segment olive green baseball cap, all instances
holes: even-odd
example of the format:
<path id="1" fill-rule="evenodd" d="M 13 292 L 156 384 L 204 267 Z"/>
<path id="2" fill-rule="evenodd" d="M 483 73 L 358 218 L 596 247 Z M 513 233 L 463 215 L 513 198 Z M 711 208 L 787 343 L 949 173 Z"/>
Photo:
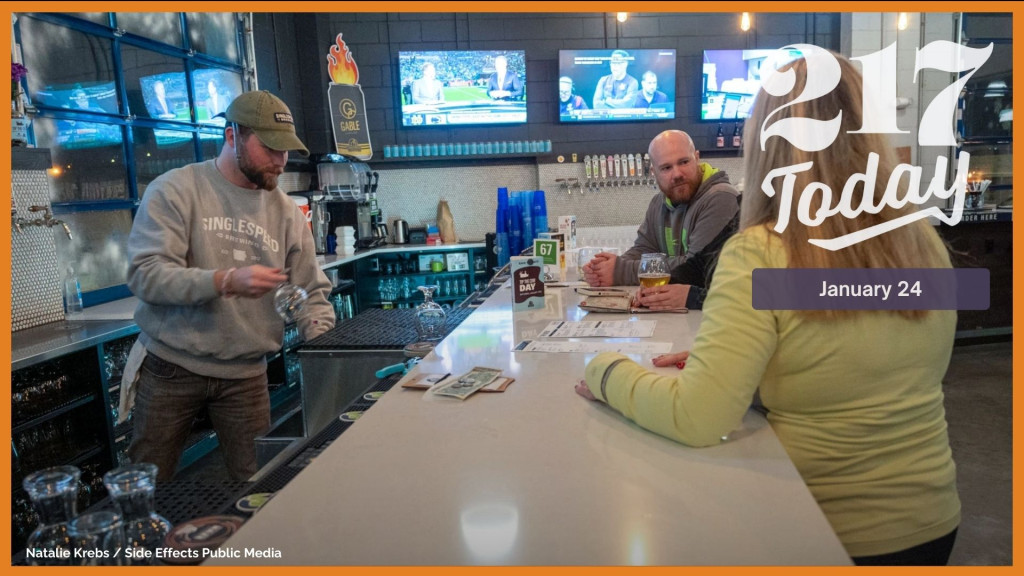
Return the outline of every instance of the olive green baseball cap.
<path id="1" fill-rule="evenodd" d="M 229 122 L 250 128 L 264 145 L 276 151 L 296 151 L 303 156 L 309 156 L 309 151 L 296 135 L 293 118 L 289 108 L 283 101 L 267 90 L 244 92 L 234 99 L 222 115 Z"/>

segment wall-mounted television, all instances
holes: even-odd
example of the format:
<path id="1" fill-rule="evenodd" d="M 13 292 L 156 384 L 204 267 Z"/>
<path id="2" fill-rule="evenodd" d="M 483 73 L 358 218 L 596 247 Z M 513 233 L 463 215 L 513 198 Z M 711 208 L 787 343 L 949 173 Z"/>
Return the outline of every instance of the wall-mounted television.
<path id="1" fill-rule="evenodd" d="M 612 50 L 560 50 L 558 87 L 559 119 L 564 122 L 659 120 L 673 119 L 675 115 L 676 89 L 676 51 L 672 49 L 642 49 L 628 50 L 616 49 Z"/>
<path id="2" fill-rule="evenodd" d="M 701 120 L 738 120 L 748 118 L 754 99 L 760 89 L 763 76 L 786 63 L 802 57 L 801 52 L 794 50 L 775 50 L 771 49 L 745 50 L 705 50 L 703 54 L 701 114 Z"/>
<path id="3" fill-rule="evenodd" d="M 526 64 L 524 51 L 506 50 L 488 51 L 399 51 L 399 100 L 403 126 L 487 125 L 525 123 L 527 119 Z"/>
<path id="4" fill-rule="evenodd" d="M 148 116 L 155 119 L 174 120 L 191 122 L 187 87 L 184 72 L 173 72 L 148 76 L 140 78 L 143 100 Z"/>
<path id="5" fill-rule="evenodd" d="M 195 96 L 197 121 L 202 124 L 210 124 L 223 127 L 225 123 L 224 117 L 215 117 L 225 111 L 230 103 L 243 92 L 241 77 L 238 73 L 220 69 L 196 69 L 193 73 L 193 91 Z"/>
<path id="6" fill-rule="evenodd" d="M 99 82 L 97 83 L 80 83 L 51 86 L 47 86 L 35 94 L 35 99 L 44 105 L 69 109 L 84 112 L 96 112 L 112 114 L 118 114 L 118 100 L 114 82 Z"/>
<path id="7" fill-rule="evenodd" d="M 191 122 L 187 87 L 184 72 L 172 72 L 140 77 L 140 85 L 146 110 L 150 118 L 165 120 L 173 120 L 185 122 Z M 177 144 L 191 139 L 192 135 L 181 130 L 175 130 L 153 129 L 155 141 L 158 146 L 165 146 Z"/>
<path id="8" fill-rule="evenodd" d="M 48 86 L 36 93 L 35 98 L 42 104 L 82 112 L 88 112 L 114 114 L 118 114 L 118 99 L 113 81 L 98 83 L 78 83 L 71 85 Z M 120 125 L 64 119 L 56 120 L 56 128 L 55 143 L 65 149 L 80 149 L 122 144 L 122 131 Z"/>

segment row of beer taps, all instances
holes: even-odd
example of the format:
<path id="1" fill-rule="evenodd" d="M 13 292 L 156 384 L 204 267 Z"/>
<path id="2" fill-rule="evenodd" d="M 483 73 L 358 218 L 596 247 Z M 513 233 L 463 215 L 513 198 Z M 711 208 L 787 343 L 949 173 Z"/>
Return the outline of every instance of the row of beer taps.
<path id="1" fill-rule="evenodd" d="M 584 157 L 585 182 L 581 183 L 578 178 L 555 179 L 560 183 L 560 190 L 565 191 L 570 195 L 575 191 L 581 194 L 585 191 L 594 192 L 602 188 L 606 188 L 633 186 L 654 186 L 655 180 L 649 155 L 637 153 L 636 154 L 588 155 Z"/>
<path id="2" fill-rule="evenodd" d="M 55 226 L 61 226 L 67 235 L 68 239 L 72 239 L 72 234 L 70 228 L 67 223 L 62 220 L 53 218 L 49 206 L 33 205 L 27 209 L 32 213 L 43 212 L 43 216 L 29 219 L 17 215 L 17 211 L 12 202 L 12 225 L 18 233 L 23 233 L 22 228 L 26 226 L 43 226 L 51 228 Z"/>

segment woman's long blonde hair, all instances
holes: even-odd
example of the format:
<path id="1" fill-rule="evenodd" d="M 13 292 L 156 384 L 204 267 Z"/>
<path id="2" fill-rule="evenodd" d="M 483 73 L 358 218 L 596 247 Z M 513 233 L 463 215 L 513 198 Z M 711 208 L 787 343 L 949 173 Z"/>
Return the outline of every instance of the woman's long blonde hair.
<path id="1" fill-rule="evenodd" d="M 885 134 L 851 133 L 862 126 L 862 76 L 845 57 L 832 53 L 840 65 L 841 78 L 837 87 L 826 95 L 782 108 L 772 117 L 772 122 L 789 117 L 832 119 L 842 112 L 841 128 L 835 141 L 823 150 L 807 153 L 779 136 L 766 140 L 766 151 L 760 147 L 761 124 L 768 114 L 786 104 L 803 91 L 807 75 L 807 61 L 801 58 L 781 68 L 795 70 L 797 83 L 790 93 L 781 97 L 772 96 L 762 89 L 757 96 L 750 119 L 746 122 L 745 177 L 748 186 L 741 200 L 740 231 L 756 226 L 764 226 L 783 243 L 790 268 L 934 268 L 950 266 L 948 252 L 936 238 L 937 233 L 927 221 L 921 220 L 834 252 L 811 244 L 807 240 L 836 238 L 911 213 L 918 208 L 910 204 L 898 209 L 887 205 L 877 215 L 865 212 L 852 219 L 839 214 L 828 218 L 818 226 L 807 227 L 795 217 L 797 201 L 802 190 L 815 181 L 831 187 L 834 203 L 850 176 L 865 172 L 870 152 L 879 155 L 877 178 L 872 192 L 875 205 L 880 203 L 890 175 L 898 163 L 890 142 Z M 796 174 L 792 212 L 787 228 L 779 235 L 772 230 L 779 218 L 781 193 L 770 197 L 761 190 L 761 182 L 771 170 L 813 161 L 811 169 Z M 829 311 L 805 311 L 806 316 L 821 318 L 847 317 L 857 311 Z M 810 206 L 813 215 L 822 205 L 822 195 L 816 192 Z M 923 317 L 927 311 L 896 311 L 909 319 Z"/>

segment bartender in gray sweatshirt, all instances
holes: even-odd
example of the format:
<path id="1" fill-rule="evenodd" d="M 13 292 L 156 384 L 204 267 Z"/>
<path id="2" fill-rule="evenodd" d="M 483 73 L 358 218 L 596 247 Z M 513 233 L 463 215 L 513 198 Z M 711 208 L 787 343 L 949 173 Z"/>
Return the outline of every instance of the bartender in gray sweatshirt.
<path id="1" fill-rule="evenodd" d="M 327 299 L 332 285 L 317 265 L 312 235 L 299 208 L 276 184 L 292 149 L 307 157 L 309 152 L 296 135 L 290 109 L 267 90 L 240 94 L 225 111 L 224 144 L 217 158 L 172 170 L 155 179 L 147 188 L 134 221 L 128 245 L 130 260 L 127 285 L 140 301 L 134 317 L 141 330 L 133 355 L 145 354 L 135 374 L 126 375 L 124 382 L 135 384 L 134 433 L 128 453 L 132 461 L 156 463 L 161 481 L 173 477 L 195 416 L 206 406 L 232 477 L 244 481 L 257 471 L 254 438 L 269 432 L 270 416 L 266 356 L 282 347 L 284 322 L 275 310 L 273 300 L 276 287 L 289 281 L 309 293 L 297 324 L 304 338 L 310 339 L 334 327 L 334 311 Z"/>

